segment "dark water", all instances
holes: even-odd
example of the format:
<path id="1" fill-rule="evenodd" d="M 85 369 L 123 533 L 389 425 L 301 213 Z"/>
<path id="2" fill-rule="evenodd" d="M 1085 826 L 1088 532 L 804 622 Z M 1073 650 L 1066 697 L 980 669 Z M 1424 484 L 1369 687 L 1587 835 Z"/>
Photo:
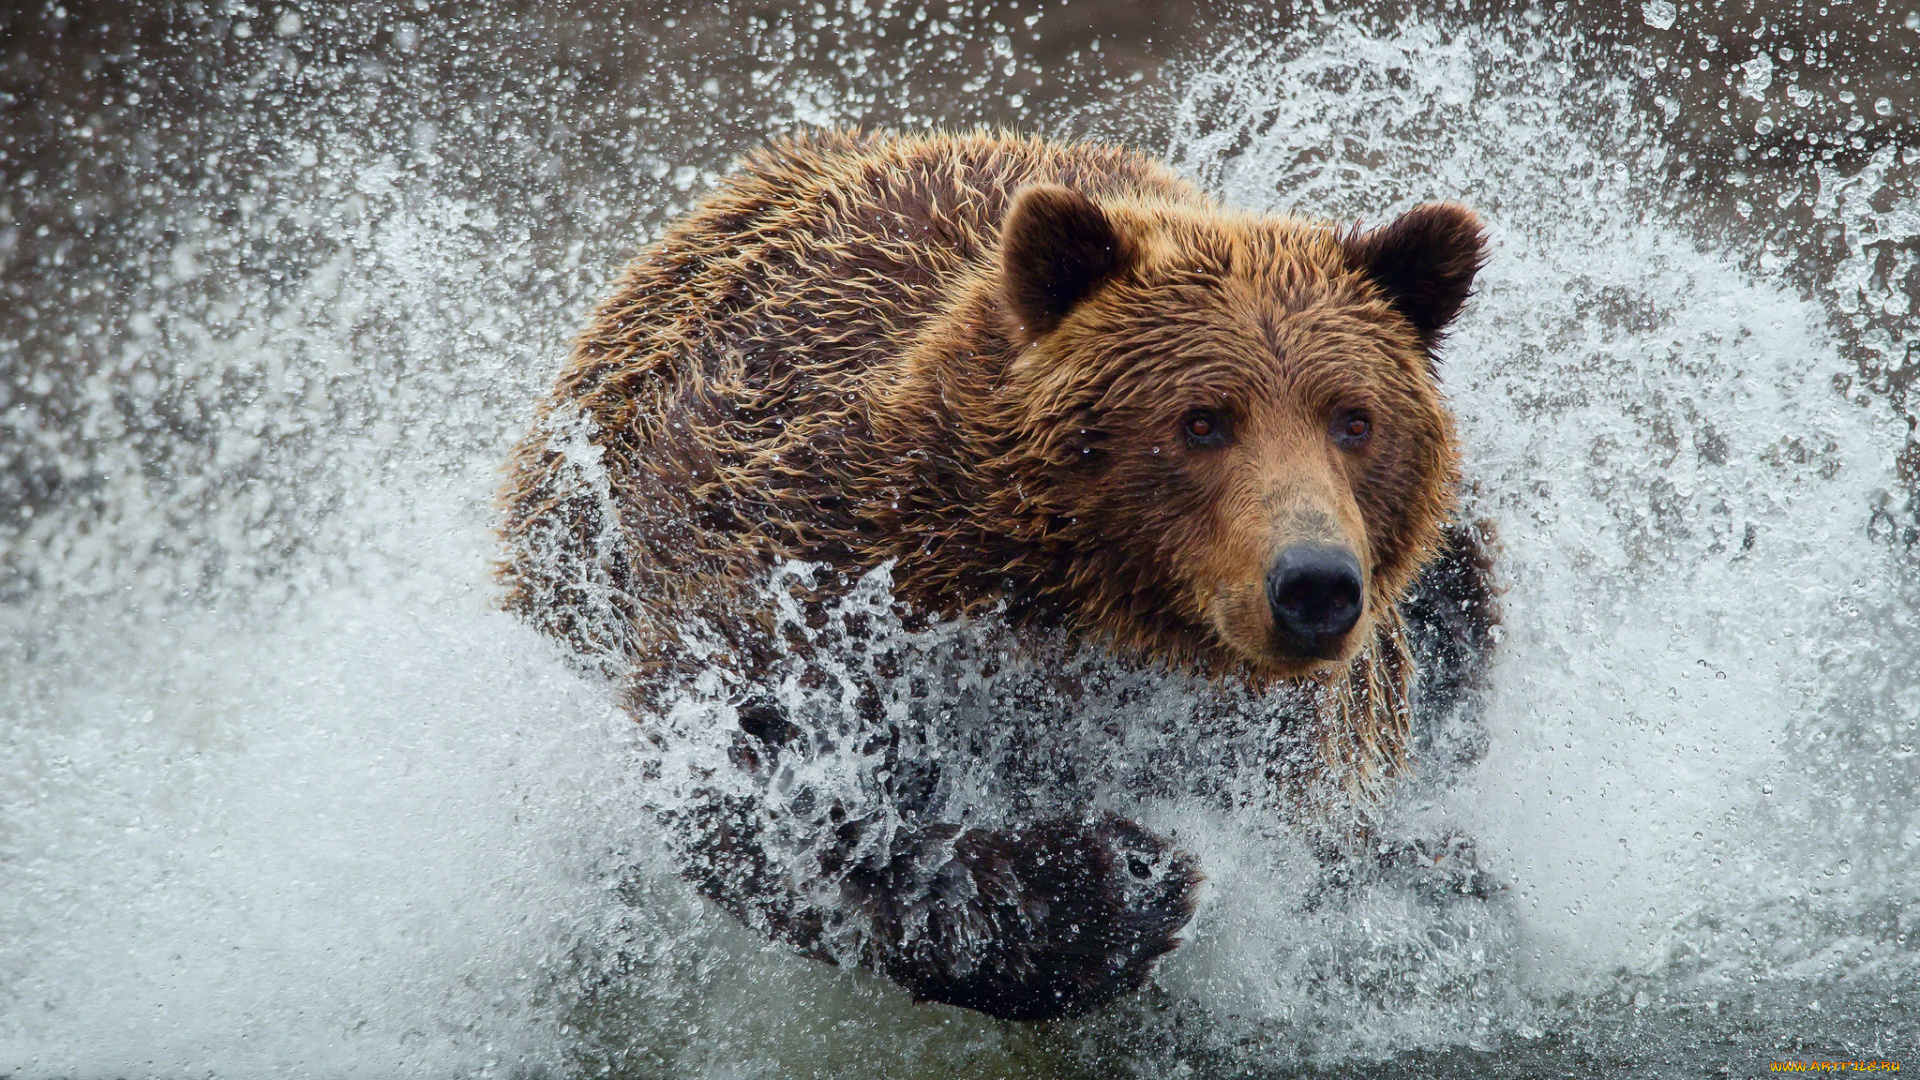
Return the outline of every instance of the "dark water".
<path id="1" fill-rule="evenodd" d="M 25 1076 L 474 1074 L 688 1076 L 1751 1075 L 1775 1061 L 1913 1061 L 1920 1042 L 1920 812 L 1914 416 L 1918 15 L 1895 6 L 1360 10 L 870 4 L 793 15 L 772 7 L 635 10 L 502 4 L 39 6 L 0 17 L 0 694 L 0 1074 Z M 1263 822 L 1169 800 L 1148 813 L 1192 838 L 1212 881 L 1189 940 L 1140 998 L 1087 1021 L 1027 1028 L 909 1002 L 892 988 L 767 948 L 691 897 L 648 837 L 627 722 L 545 642 L 491 607 L 489 504 L 497 464 L 615 266 L 767 132 L 819 124 L 996 124 L 1133 141 L 1244 205 L 1374 221 L 1423 198 L 1461 198 L 1491 221 L 1495 257 L 1448 353 L 1446 377 L 1469 449 L 1470 508 L 1501 523 L 1508 620 L 1483 717 L 1487 752 L 1471 766 L 1429 759 L 1391 811 L 1408 830 L 1463 829 L 1509 889 L 1494 901 L 1444 901 L 1387 883 L 1320 905 L 1300 842 Z"/>

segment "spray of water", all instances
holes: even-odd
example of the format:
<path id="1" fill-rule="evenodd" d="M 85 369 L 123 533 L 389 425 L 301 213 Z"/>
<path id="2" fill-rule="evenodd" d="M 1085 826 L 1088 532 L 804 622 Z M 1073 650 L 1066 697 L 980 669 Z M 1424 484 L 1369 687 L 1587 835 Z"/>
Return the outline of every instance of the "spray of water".
<path id="1" fill-rule="evenodd" d="M 1512 872 L 1542 962 L 1556 978 L 1575 978 L 1591 965 L 1657 968 L 1687 944 L 1674 925 L 1705 910 L 1742 911 L 1809 887 L 1801 859 L 1780 863 L 1767 808 L 1787 805 L 1835 777 L 1808 773 L 1791 745 L 1795 728 L 1864 720 L 1834 701 L 1899 647 L 1899 624 L 1862 619 L 1863 607 L 1899 596 L 1894 559 L 1870 541 L 1870 522 L 1889 496 L 1905 423 L 1883 400 L 1837 392 L 1857 371 L 1827 306 L 1778 281 L 1732 269 L 1733 256 L 1666 214 L 1654 181 L 1666 147 L 1629 109 L 1628 86 L 1578 81 L 1518 34 L 1443 33 L 1420 24 L 1384 35 L 1337 30 L 1296 58 L 1246 52 L 1193 79 L 1174 156 L 1243 203 L 1320 206 L 1335 214 L 1378 215 L 1417 199 L 1453 196 L 1483 208 L 1495 224 L 1494 252 L 1471 320 L 1449 342 L 1446 372 L 1470 455 L 1471 509 L 1503 523 L 1509 618 L 1488 721 L 1494 741 L 1486 763 L 1451 799 Z M 1842 222 L 1884 234 L 1899 212 Z M 1859 266 L 1845 267 L 1836 289 L 1865 285 Z M 1852 185 L 1828 172 L 1823 190 Z"/>
<path id="2" fill-rule="evenodd" d="M 1913 768 L 1920 700 L 1898 386 L 1915 320 L 1906 291 L 1920 220 L 1897 153 L 1785 172 L 1776 198 L 1839 250 L 1831 273 L 1786 279 L 1802 250 L 1702 227 L 1668 186 L 1670 143 L 1630 75 L 1596 76 L 1516 25 L 1334 18 L 1247 37 L 1172 71 L 1173 102 L 1138 122 L 1177 165 L 1238 204 L 1376 221 L 1424 198 L 1459 198 L 1491 221 L 1495 254 L 1445 360 L 1467 447 L 1470 511 L 1500 523 L 1507 622 L 1483 711 L 1487 750 L 1471 767 L 1431 758 L 1389 811 L 1400 828 L 1468 833 L 1509 890 L 1493 900 L 1438 897 L 1389 881 L 1328 898 L 1298 837 L 1217 797 L 1161 790 L 1133 807 L 1202 857 L 1211 892 L 1151 991 L 1107 1015 L 1035 1032 L 914 1005 L 880 981 L 785 956 L 718 917 L 671 874 L 651 833 L 642 755 L 606 687 L 490 603 L 492 472 L 608 269 L 723 165 L 685 132 L 941 114 L 914 95 L 913 77 L 966 45 L 933 18 L 912 50 L 849 44 L 865 13 L 822 28 L 775 20 L 753 30 L 759 66 L 738 101 L 693 85 L 671 105 L 605 105 L 622 135 L 571 145 L 527 90 L 442 101 L 427 70 L 307 65 L 287 119 L 242 121 L 238 103 L 281 86 L 285 56 L 222 92 L 233 143 L 270 142 L 272 165 L 144 208 L 70 267 L 71 292 L 43 284 L 41 327 L 6 342 L 0 401 L 12 494 L 0 566 L 0 1070 L 23 1075 L 618 1073 L 637 1075 L 1056 1075 L 1359 1067 L 1397 1055 L 1606 1041 L 1625 1026 L 1659 1046 L 1704 1016 L 1759 1061 L 1793 1024 L 1761 1006 L 1768 994 L 1875 1018 L 1851 1043 L 1890 1058 L 1920 1025 L 1899 990 L 1920 970 L 1920 803 Z M 1111 708 L 1150 729 L 1188 700 L 1171 682 Z M 369 136 L 363 114 L 399 99 L 432 102 L 396 129 Z M 1149 740 L 1109 764 L 1116 787 L 1170 750 Z M 477 169 L 531 164 L 549 184 L 479 183 Z M 987 630 L 943 628 L 972 650 L 992 648 Z"/>

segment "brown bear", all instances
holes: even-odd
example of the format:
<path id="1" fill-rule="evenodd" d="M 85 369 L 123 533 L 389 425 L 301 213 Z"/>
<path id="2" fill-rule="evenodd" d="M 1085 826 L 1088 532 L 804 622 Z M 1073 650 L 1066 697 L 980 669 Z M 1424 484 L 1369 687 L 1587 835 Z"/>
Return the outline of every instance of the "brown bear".
<path id="1" fill-rule="evenodd" d="M 981 133 L 907 138 L 846 131 L 784 140 L 752 156 L 623 272 L 513 457 L 503 498 L 507 605 L 617 677 L 629 709 L 663 747 L 686 732 L 659 718 L 702 685 L 730 747 L 724 763 L 695 768 L 658 815 L 692 882 L 746 923 L 817 957 L 872 968 L 925 998 L 1015 1019 L 1082 1013 L 1141 985 L 1191 915 L 1201 868 L 1168 840 L 1115 813 L 1078 777 L 1098 770 L 1100 730 L 1063 753 L 1049 733 L 1069 727 L 1091 671 L 1075 654 L 1145 681 L 1186 678 L 1219 690 L 1210 732 L 1231 713 L 1275 784 L 1275 813 L 1313 819 L 1366 799 L 1406 756 L 1418 640 L 1442 661 L 1432 685 L 1457 687 L 1464 658 L 1485 636 L 1485 563 L 1474 546 L 1447 542 L 1458 476 L 1454 428 L 1436 381 L 1435 346 L 1467 297 L 1484 252 L 1476 215 L 1454 204 L 1424 205 L 1373 231 L 1227 209 L 1160 164 L 1128 149 Z M 969 619 L 995 628 L 972 662 L 991 670 L 1024 656 L 1048 690 L 995 699 L 988 720 L 953 721 L 926 653 L 876 646 L 858 664 L 839 659 L 891 612 L 899 639 Z M 849 614 L 846 597 L 878 573 L 887 599 Z M 839 786 L 803 778 L 837 769 L 854 778 Z"/>

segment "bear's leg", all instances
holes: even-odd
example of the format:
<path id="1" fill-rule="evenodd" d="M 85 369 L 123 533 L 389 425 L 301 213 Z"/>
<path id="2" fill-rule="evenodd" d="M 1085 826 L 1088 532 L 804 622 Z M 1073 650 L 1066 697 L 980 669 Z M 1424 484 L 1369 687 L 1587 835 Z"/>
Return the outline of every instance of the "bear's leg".
<path id="1" fill-rule="evenodd" d="M 1143 985 L 1155 960 L 1173 948 L 1192 912 L 1200 876 L 1193 858 L 1131 822 L 1112 815 L 1055 818 L 1008 830 L 963 829 L 950 823 L 922 823 L 903 769 L 890 789 L 900 796 L 885 845 L 873 841 L 868 823 L 833 806 L 804 828 L 790 817 L 782 821 L 757 800 L 733 794 L 677 809 L 662 818 L 682 856 L 682 871 L 703 893 L 746 923 L 819 959 L 854 962 L 892 978 L 920 999 L 967 1007 L 1004 1019 L 1043 1019 L 1089 1011 Z M 770 722 L 755 709 L 745 715 L 736 764 L 757 776 L 769 775 L 781 756 L 801 752 L 790 724 Z"/>
<path id="2" fill-rule="evenodd" d="M 1416 757 L 1427 768 L 1456 769 L 1475 762 L 1485 751 L 1485 735 L 1478 716 L 1479 695 L 1483 692 L 1486 667 L 1491 660 L 1500 613 L 1493 575 L 1494 528 L 1490 521 L 1450 524 L 1445 530 L 1445 544 L 1439 556 L 1424 571 L 1400 606 L 1414 653 L 1417 677 L 1413 700 L 1413 748 Z"/>

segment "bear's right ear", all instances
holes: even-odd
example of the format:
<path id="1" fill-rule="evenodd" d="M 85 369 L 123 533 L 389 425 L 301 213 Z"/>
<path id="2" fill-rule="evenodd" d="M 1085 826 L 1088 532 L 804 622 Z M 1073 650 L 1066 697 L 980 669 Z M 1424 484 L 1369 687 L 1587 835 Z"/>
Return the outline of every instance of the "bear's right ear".
<path id="1" fill-rule="evenodd" d="M 1002 227 L 999 261 L 1002 284 L 1018 338 L 1028 344 L 1056 328 L 1070 310 L 1133 260 L 1132 248 L 1097 204 L 1081 193 L 1063 186 L 1047 184 L 1029 187 L 1016 194 Z"/>

